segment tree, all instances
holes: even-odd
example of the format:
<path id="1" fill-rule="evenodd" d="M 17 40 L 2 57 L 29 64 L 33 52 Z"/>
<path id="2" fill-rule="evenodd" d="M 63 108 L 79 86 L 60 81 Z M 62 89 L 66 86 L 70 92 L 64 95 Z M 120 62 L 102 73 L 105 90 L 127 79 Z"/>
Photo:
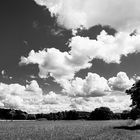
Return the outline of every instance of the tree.
<path id="1" fill-rule="evenodd" d="M 133 85 L 130 89 L 126 90 L 126 93 L 131 96 L 132 101 L 132 105 L 131 106 L 133 107 L 140 108 L 140 80 L 138 80 L 138 82 L 137 80 L 135 84 L 133 84 Z"/>
<path id="2" fill-rule="evenodd" d="M 121 119 L 129 119 L 130 117 L 130 111 L 128 110 L 124 110 L 121 114 Z"/>
<path id="3" fill-rule="evenodd" d="M 95 110 L 91 112 L 90 118 L 94 120 L 107 120 L 112 119 L 113 115 L 113 112 L 107 107 L 99 107 L 101 108 L 96 108 Z"/>
<path id="4" fill-rule="evenodd" d="M 139 116 L 140 118 L 140 80 L 139 80 L 134 83 L 136 84 L 133 84 L 133 85 L 130 89 L 126 90 L 126 93 L 131 96 L 132 102 L 131 106 L 132 108 L 131 112 L 130 113 L 130 118 L 134 119 L 134 120 L 138 118 Z"/>
<path id="5" fill-rule="evenodd" d="M 122 113 L 113 113 L 113 118 L 112 119 L 118 120 L 122 119 Z"/>
<path id="6" fill-rule="evenodd" d="M 36 120 L 36 115 L 34 114 L 28 114 L 27 119 L 30 120 Z"/>
<path id="7" fill-rule="evenodd" d="M 140 118 L 140 109 L 138 108 L 133 108 L 130 112 L 130 118 L 133 120 L 137 120 L 135 119 Z"/>
<path id="8" fill-rule="evenodd" d="M 15 116 L 14 119 L 19 120 L 26 120 L 27 118 L 27 113 L 20 110 L 16 110 L 15 112 Z"/>
<path id="9" fill-rule="evenodd" d="M 78 112 L 74 110 L 69 110 L 71 111 L 66 112 L 66 118 L 64 119 L 69 120 L 77 120 L 78 118 Z"/>
<path id="10" fill-rule="evenodd" d="M 12 110 L 9 112 L 10 119 L 13 120 L 16 114 L 16 111 L 14 109 L 10 109 Z"/>

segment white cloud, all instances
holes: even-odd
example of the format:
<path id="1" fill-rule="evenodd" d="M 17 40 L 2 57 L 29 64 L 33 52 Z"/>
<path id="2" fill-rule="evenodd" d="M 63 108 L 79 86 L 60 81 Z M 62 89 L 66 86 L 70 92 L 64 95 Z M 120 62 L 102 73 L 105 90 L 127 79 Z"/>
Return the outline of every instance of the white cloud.
<path id="1" fill-rule="evenodd" d="M 23 99 L 18 96 L 7 95 L 9 96 L 5 96 L 7 97 L 2 101 L 4 105 L 5 108 L 20 109 L 24 109 L 22 108 L 23 106 Z"/>
<path id="2" fill-rule="evenodd" d="M 92 59 L 96 58 L 104 60 L 107 63 L 120 63 L 120 60 L 122 56 L 126 56 L 129 54 L 140 52 L 140 47 L 139 49 L 140 41 L 140 35 L 138 34 L 137 34 L 134 36 L 130 36 L 128 33 L 124 32 L 120 32 L 115 35 L 116 36 L 109 35 L 104 31 L 103 31 L 97 36 L 97 40 L 91 39 L 90 39 L 87 37 L 82 37 L 78 36 L 72 37 L 69 47 L 71 47 L 71 51 L 70 52 L 72 56 L 74 62 L 81 61 L 85 61 L 89 63 Z"/>
<path id="3" fill-rule="evenodd" d="M 88 73 L 85 79 L 79 78 L 81 77 L 76 77 L 72 80 L 60 80 L 59 82 L 62 88 L 63 88 L 62 92 L 70 96 L 85 97 L 96 97 L 105 96 L 113 93 L 115 95 L 120 95 L 120 91 L 122 95 L 123 92 L 125 96 L 125 90 L 131 88 L 131 87 L 135 82 L 137 78 L 138 80 L 137 76 L 134 80 L 134 77 L 133 77 L 129 79 L 129 78 L 125 72 L 118 72 L 116 77 L 112 77 L 108 79 L 108 80 L 103 77 L 100 77 L 98 74 L 94 73 Z"/>
<path id="4" fill-rule="evenodd" d="M 6 73 L 5 70 L 2 70 L 1 73 L 3 77 Z"/>
<path id="5" fill-rule="evenodd" d="M 25 57 L 21 57 L 21 61 L 20 64 L 26 64 L 26 65 L 30 63 L 34 64 L 38 64 L 39 70 L 39 75 L 41 78 L 45 78 L 49 76 L 49 74 L 57 80 L 62 79 L 72 79 L 74 76 L 75 72 L 79 71 L 81 69 L 87 68 L 91 66 L 91 64 L 87 64 L 87 62 L 83 61 L 84 62 L 79 62 L 71 61 L 70 63 L 71 57 L 71 55 L 67 52 L 62 52 L 57 49 L 53 48 L 52 48 L 45 50 L 45 49 L 41 51 L 35 52 L 32 50 L 27 58 Z"/>
<path id="6" fill-rule="evenodd" d="M 24 109 L 24 105 L 36 104 L 40 102 L 42 98 L 42 91 L 39 87 L 37 82 L 33 80 L 29 85 L 23 86 L 19 84 L 11 84 L 7 85 L 9 84 L 0 83 L 0 99 L 1 101 L 4 105 L 4 107 L 19 109 Z"/>
<path id="7" fill-rule="evenodd" d="M 117 96 L 113 95 L 106 95 L 108 96 L 98 97 L 82 98 L 83 97 L 76 98 L 71 100 L 71 105 L 70 105 L 73 109 L 81 111 L 92 111 L 96 108 L 103 107 L 107 107 L 111 109 L 112 111 L 116 112 L 120 112 L 124 110 L 130 109 L 131 101 L 130 96 L 126 95 L 121 95 Z"/>
<path id="8" fill-rule="evenodd" d="M 10 79 L 10 81 L 13 77 L 12 76 L 8 76 L 6 71 L 4 69 L 3 71 L 2 69 L 1 74 L 4 79 Z"/>
<path id="9" fill-rule="evenodd" d="M 90 97 L 95 97 L 108 95 L 110 92 L 111 91 L 109 86 L 108 85 L 107 81 L 104 77 L 100 77 L 98 74 L 92 73 L 88 73 L 86 77 L 85 78 L 85 79 L 80 78 L 76 77 L 74 80 L 69 81 L 63 80 L 65 81 L 60 81 L 60 83 L 63 88 L 63 92 L 69 95 L 69 96 L 73 96 Z"/>
<path id="10" fill-rule="evenodd" d="M 6 108 L 10 108 L 19 109 L 25 111 L 29 113 L 45 113 L 63 111 L 68 110 L 72 110 L 74 109 L 84 111 L 91 111 L 95 109 L 97 107 L 106 106 L 110 108 L 114 111 L 121 111 L 125 109 L 128 109 L 130 104 L 131 104 L 130 96 L 126 95 L 122 92 L 118 94 L 114 93 L 115 94 L 107 94 L 110 89 L 108 85 L 107 84 L 107 80 L 100 76 L 96 74 L 89 73 L 87 77 L 84 79 L 77 78 L 73 81 L 72 81 L 70 89 L 65 89 L 65 91 L 71 92 L 71 93 L 63 95 L 64 94 L 57 94 L 53 92 L 52 91 L 48 93 L 44 93 L 35 80 L 31 81 L 30 83 L 25 86 L 18 84 L 8 84 L 0 83 L 0 106 Z"/>
<path id="11" fill-rule="evenodd" d="M 135 82 L 133 79 L 129 79 L 129 78 L 125 72 L 119 72 L 116 77 L 113 77 L 108 80 L 109 82 L 109 86 L 110 86 L 112 90 L 124 91 L 132 86 Z"/>
<path id="12" fill-rule="evenodd" d="M 125 72 L 118 72 L 116 77 L 112 77 L 108 79 L 108 80 L 103 77 L 100 77 L 98 74 L 94 73 L 88 73 L 85 79 L 79 78 L 81 77 L 76 77 L 72 80 L 63 80 L 59 81 L 60 84 L 63 89 L 62 92 L 70 96 L 79 97 L 95 97 L 106 96 L 111 94 L 112 95 L 117 95 L 115 96 L 121 95 L 125 95 L 125 90 L 131 88 L 132 86 L 135 82 L 137 78 L 134 79 L 133 77 L 129 79 L 129 78 Z"/>
<path id="13" fill-rule="evenodd" d="M 38 4 L 43 5 L 45 5 L 49 10 L 51 13 L 53 17 L 54 14 L 57 18 L 58 25 L 59 24 L 64 26 L 67 28 L 75 28 L 80 27 L 81 24 L 87 28 L 99 24 L 106 25 L 110 25 L 115 28 L 121 30 L 132 30 L 136 28 L 139 28 L 140 22 L 140 15 L 137 13 L 140 13 L 140 7 L 139 9 L 140 1 L 138 0 L 111 0 L 35 0 Z"/>
<path id="14" fill-rule="evenodd" d="M 66 110 L 70 110 L 70 102 L 71 98 L 67 96 L 64 96 L 60 94 L 57 94 L 51 91 L 48 93 L 43 92 L 43 91 L 39 86 L 37 82 L 38 81 L 32 80 L 30 83 L 25 86 L 21 85 L 17 83 L 13 84 L 8 84 L 0 83 L 0 107 L 4 108 L 8 108 L 19 109 L 25 111 L 29 113 L 45 113 L 62 111 Z"/>
<path id="15" fill-rule="evenodd" d="M 34 75 L 32 75 L 28 76 L 32 79 L 36 79 L 38 77 Z"/>
<path id="16" fill-rule="evenodd" d="M 47 93 L 49 94 L 44 95 L 43 102 L 45 104 L 59 104 L 60 103 L 60 99 L 61 101 L 63 97 L 63 102 L 65 97 L 57 94 L 51 91 L 52 92 Z M 62 104 L 62 101 L 61 102 Z"/>
<path id="17" fill-rule="evenodd" d="M 32 80 L 29 85 L 26 85 L 26 91 L 34 92 L 39 93 L 43 92 L 42 91 L 42 90 L 39 86 L 37 82 L 38 81 Z"/>
<path id="18" fill-rule="evenodd" d="M 88 68 L 92 66 L 91 60 L 95 59 L 95 58 L 104 60 L 107 63 L 119 63 L 121 62 L 121 58 L 122 56 L 126 56 L 129 54 L 136 53 L 140 52 L 140 46 L 139 48 L 140 42 L 140 34 L 138 34 L 131 36 L 127 33 L 123 32 L 117 33 L 115 36 L 109 35 L 104 31 L 103 31 L 97 36 L 97 40 L 91 39 L 87 37 L 82 37 L 78 36 L 72 37 L 70 42 L 69 43 L 69 47 L 72 49 L 68 52 L 62 52 L 57 49 L 53 48 L 48 49 L 36 52 L 33 50 L 30 52 L 27 58 L 22 56 L 20 64 L 25 64 L 27 65 L 31 63 L 34 64 L 38 64 L 39 70 L 39 75 L 41 78 L 45 78 L 49 76 L 49 75 L 55 78 L 56 81 L 59 81 L 61 79 L 71 79 L 74 77 L 75 73 L 81 70 L 82 69 Z"/>

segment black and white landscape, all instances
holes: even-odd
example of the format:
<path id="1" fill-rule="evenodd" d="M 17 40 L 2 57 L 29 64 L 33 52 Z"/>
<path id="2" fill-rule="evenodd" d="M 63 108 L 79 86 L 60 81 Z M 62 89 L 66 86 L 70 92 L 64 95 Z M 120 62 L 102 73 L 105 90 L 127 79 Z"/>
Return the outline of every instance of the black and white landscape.
<path id="1" fill-rule="evenodd" d="M 0 118 L 3 120 L 8 119 L 12 120 L 15 119 L 33 120 L 43 118 L 53 120 L 61 120 L 80 119 L 94 120 L 119 119 L 136 119 L 140 117 L 140 101 L 139 97 L 140 77 L 140 17 L 140 0 L 0 0 L 0 87 Z M 109 118 L 105 117 L 95 116 L 97 109 L 110 113 Z M 113 121 L 106 126 L 114 126 L 119 123 Z M 38 113 L 45 116 L 36 118 Z M 49 139 L 57 139 L 51 135 Z M 81 116 L 68 117 L 77 114 Z M 101 137 L 92 137 L 95 139 L 101 139 Z M 112 130 L 115 134 L 116 127 Z M 131 138 L 132 137 L 124 137 L 124 139 Z M 107 125 L 103 124 L 102 129 Z M 3 127 L 5 122 L 1 122 Z M 83 129 L 80 133 L 85 133 Z M 61 140 L 66 139 L 61 136 Z M 61 125 L 57 122 L 56 126 Z M 55 126 L 53 123 L 49 126 Z M 122 124 L 127 121 L 120 122 Z M 113 139 L 117 139 L 117 135 Z M 42 139 L 45 139 L 44 134 Z M 36 140 L 36 137 L 31 138 Z M 94 125 L 97 126 L 99 122 Z M 25 137 L 28 139 L 31 137 Z M 65 125 L 64 121 L 62 124 Z M 87 136 L 87 138 L 92 139 Z"/>

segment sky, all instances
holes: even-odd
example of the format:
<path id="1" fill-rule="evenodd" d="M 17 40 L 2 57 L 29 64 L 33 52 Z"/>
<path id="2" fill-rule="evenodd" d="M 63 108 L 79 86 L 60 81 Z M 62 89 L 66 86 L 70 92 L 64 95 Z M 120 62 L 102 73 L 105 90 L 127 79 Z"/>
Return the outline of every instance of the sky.
<path id="1" fill-rule="evenodd" d="M 139 62 L 140 58 L 140 11 L 139 7 L 140 1 L 138 0 L 69 0 L 0 0 L 0 7 L 0 73 L 0 108 L 7 108 L 20 109 L 29 113 L 45 113 L 69 110 L 86 111 L 91 111 L 98 107 L 104 106 L 108 107 L 115 112 L 120 112 L 124 110 L 130 109 L 131 100 L 129 95 L 125 94 L 125 90 L 130 88 L 140 77 L 140 66 Z"/>

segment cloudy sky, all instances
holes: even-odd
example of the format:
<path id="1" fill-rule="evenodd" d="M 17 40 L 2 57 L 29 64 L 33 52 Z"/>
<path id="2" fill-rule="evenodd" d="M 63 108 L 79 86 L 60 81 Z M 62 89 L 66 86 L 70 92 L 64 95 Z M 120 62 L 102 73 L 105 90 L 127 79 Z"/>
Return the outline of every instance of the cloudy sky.
<path id="1" fill-rule="evenodd" d="M 128 109 L 131 102 L 130 97 L 125 94 L 125 90 L 131 87 L 134 82 L 139 79 L 140 73 L 140 66 L 139 62 L 140 58 L 140 0 L 65 0 L 1 0 L 0 3 L 0 59 L 0 107 L 7 108 L 21 109 L 30 113 L 46 113 L 73 109 L 83 111 L 91 111 L 100 106 L 106 106 L 116 112 Z"/>

